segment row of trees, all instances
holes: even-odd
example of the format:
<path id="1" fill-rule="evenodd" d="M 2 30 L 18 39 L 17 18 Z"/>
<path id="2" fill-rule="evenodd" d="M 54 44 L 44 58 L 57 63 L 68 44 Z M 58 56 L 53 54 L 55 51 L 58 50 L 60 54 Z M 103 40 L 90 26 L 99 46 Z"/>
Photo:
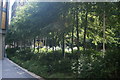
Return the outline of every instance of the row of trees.
<path id="1" fill-rule="evenodd" d="M 82 2 L 78 3 L 74 2 L 75 3 L 65 2 L 50 2 L 52 3 L 46 2 L 39 2 L 37 3 L 28 3 L 24 6 L 20 7 L 17 8 L 16 15 L 12 20 L 6 36 L 6 44 L 8 45 L 12 45 L 15 47 L 21 47 L 19 48 L 8 48 L 6 51 L 9 58 L 17 63 L 21 66 L 43 77 L 48 78 L 54 78 L 55 76 L 55 79 L 60 77 L 64 78 L 68 77 L 73 78 L 114 78 L 119 78 L 120 68 L 120 61 L 119 57 L 120 57 L 119 51 L 120 37 L 120 14 L 120 7 L 119 2 L 117 3 L 98 3 L 92 2 L 86 3 Z M 44 42 L 46 47 L 46 51 L 48 50 L 48 52 L 43 52 L 42 51 L 43 47 L 41 50 L 40 48 L 41 52 L 39 52 L 39 44 L 40 45 L 39 41 L 43 41 Z M 36 50 L 35 47 L 35 43 L 38 42 L 38 51 L 39 53 L 35 54 L 33 54 L 33 50 L 26 48 L 32 46 L 30 45 L 34 45 L 34 51 Z M 68 48 L 72 51 L 67 52 L 66 49 Z M 56 50 L 59 45 L 60 50 Z M 53 51 L 52 50 L 51 52 L 49 48 L 50 46 Z"/>
<path id="2" fill-rule="evenodd" d="M 72 50 L 71 52 L 73 53 L 73 47 L 77 47 L 77 53 L 80 53 L 80 47 L 83 47 L 83 50 L 90 49 L 94 49 L 98 50 L 99 49 L 103 49 L 103 52 L 105 52 L 105 49 L 114 45 L 117 49 L 119 42 L 120 27 L 120 23 L 119 21 L 120 17 L 119 12 L 120 14 L 120 10 L 119 2 L 117 3 L 97 3 L 93 2 L 89 3 L 80 3 L 60 2 L 62 3 L 57 2 L 51 3 L 43 2 L 40 2 L 36 3 L 27 3 L 25 6 L 17 8 L 16 16 L 12 19 L 11 25 L 9 28 L 8 33 L 6 37 L 6 43 L 10 45 L 17 44 L 17 48 L 20 45 L 25 47 L 27 46 L 31 46 L 33 41 L 35 46 L 36 39 L 37 40 L 42 39 L 46 39 L 46 46 L 54 47 L 59 46 L 62 45 L 61 47 L 63 55 L 64 57 L 65 55 L 65 45 L 67 45 Z M 54 48 L 53 47 L 53 52 L 54 50 Z"/>

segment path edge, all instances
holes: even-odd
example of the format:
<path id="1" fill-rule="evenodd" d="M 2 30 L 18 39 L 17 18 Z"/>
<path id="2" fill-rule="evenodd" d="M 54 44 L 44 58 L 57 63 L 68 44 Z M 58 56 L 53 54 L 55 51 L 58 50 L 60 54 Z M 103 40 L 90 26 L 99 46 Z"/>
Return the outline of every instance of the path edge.
<path id="1" fill-rule="evenodd" d="M 6 59 L 13 64 L 22 70 L 29 74 L 35 78 L 36 78 L 40 80 L 46 80 L 41 77 L 31 72 L 24 68 L 23 68 L 11 60 L 7 58 L 4 59 Z"/>

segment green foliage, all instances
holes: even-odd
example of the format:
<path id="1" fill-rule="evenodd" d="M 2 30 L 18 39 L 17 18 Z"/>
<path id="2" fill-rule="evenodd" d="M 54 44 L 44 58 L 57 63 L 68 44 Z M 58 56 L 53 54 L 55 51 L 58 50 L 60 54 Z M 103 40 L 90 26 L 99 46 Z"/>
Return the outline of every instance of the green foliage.
<path id="1" fill-rule="evenodd" d="M 105 57 L 104 55 L 104 60 L 102 62 L 104 63 L 103 74 L 104 75 L 101 75 L 106 77 L 106 73 L 107 74 L 110 74 L 108 75 L 107 76 L 108 77 L 113 78 L 118 77 L 119 79 L 120 68 L 119 70 L 120 64 L 120 58 L 119 60 L 120 55 L 119 52 L 120 50 L 116 49 L 114 50 L 109 50 L 107 51 Z"/>
<path id="2" fill-rule="evenodd" d="M 10 57 L 14 56 L 16 52 L 18 49 L 19 48 L 7 48 L 6 51 L 6 53 L 9 53 L 7 54 L 9 58 Z"/>
<path id="3" fill-rule="evenodd" d="M 16 49 L 7 49 L 8 57 L 14 61 L 21 66 L 27 69 L 32 72 L 36 73 L 36 74 L 41 76 L 45 78 L 77 78 L 75 77 L 82 78 L 115 78 L 113 77 L 119 78 L 120 68 L 119 70 L 120 62 L 119 58 L 120 56 L 119 51 L 117 48 L 116 51 L 112 50 L 107 51 L 104 55 L 105 56 L 101 55 L 101 52 L 99 52 L 92 50 L 88 50 L 85 52 L 81 52 L 81 53 L 80 57 L 76 56 L 73 57 L 73 54 L 69 53 L 66 53 L 66 58 L 63 58 L 61 53 L 60 51 L 52 52 L 48 52 L 47 54 L 43 53 L 35 53 L 37 54 L 31 53 L 31 51 L 27 49 L 25 50 L 15 50 L 17 51 L 13 54 L 15 55 L 9 53 L 11 52 L 11 51 Z"/>
<path id="4" fill-rule="evenodd" d="M 6 41 L 9 46 L 16 47 L 15 45 L 17 44 L 18 49 L 7 49 L 7 51 L 8 57 L 20 65 L 37 74 L 43 77 L 48 78 L 61 78 L 65 77 L 72 78 L 107 78 L 112 78 L 114 77 L 119 78 L 120 68 L 119 70 L 120 64 L 120 59 L 119 61 L 120 53 L 119 55 L 120 41 L 120 35 L 119 37 L 120 31 L 119 13 L 120 9 L 118 3 L 84 3 L 69 3 L 65 2 L 57 3 L 59 2 L 51 3 L 41 3 L 37 2 L 39 3 L 31 3 L 17 9 L 16 16 L 12 20 L 11 26 L 6 37 Z M 35 52 L 36 49 L 32 50 L 30 48 L 34 40 L 44 39 L 42 38 L 46 39 L 46 48 L 37 49 L 41 51 L 39 52 Z M 106 52 L 101 52 L 102 47 L 104 42 L 106 48 Z M 72 50 L 74 51 L 70 51 L 66 52 L 63 50 L 67 48 Z M 59 50 L 55 50 L 56 46 L 60 47 L 60 49 Z M 103 23 L 105 23 L 105 26 L 103 26 Z M 76 47 L 78 48 L 76 49 L 72 49 Z"/>
<path id="5" fill-rule="evenodd" d="M 71 60 L 68 58 L 63 59 L 65 58 L 63 58 L 61 53 L 58 51 L 57 51 L 53 53 L 51 52 L 46 54 L 44 53 L 39 53 L 35 54 L 31 53 L 32 52 L 28 49 L 24 50 L 16 50 L 16 51 L 14 55 L 8 55 L 10 59 L 11 59 L 17 63 L 21 66 L 24 67 L 33 72 L 44 77 L 48 77 L 53 75 L 50 75 L 56 73 L 62 74 L 64 73 L 68 74 L 72 74 L 71 67 Z M 7 53 L 10 54 L 9 51 L 11 52 L 8 48 Z M 57 75 L 59 76 L 55 76 L 58 77 L 63 77 L 61 76 Z"/>
<path id="6" fill-rule="evenodd" d="M 79 34 L 79 38 L 80 36 L 79 42 L 80 44 L 78 45 L 83 45 L 84 31 L 85 33 L 84 29 L 86 25 L 85 16 L 86 12 L 88 12 L 87 20 L 88 24 L 87 23 L 86 42 L 90 43 L 86 46 L 90 46 L 92 43 L 92 46 L 96 46 L 102 43 L 103 43 L 103 11 L 106 11 L 106 28 L 105 32 L 106 36 L 105 39 L 105 43 L 109 45 L 109 44 L 116 43 L 114 44 L 119 44 L 119 25 L 120 25 L 118 17 L 119 12 L 119 8 L 117 3 L 61 3 L 55 2 L 57 3 L 48 3 L 50 2 L 44 3 L 45 2 L 41 3 L 40 2 L 36 3 L 29 3 L 22 7 L 19 7 L 16 12 L 16 16 L 12 19 L 11 24 L 11 26 L 6 37 L 6 43 L 10 45 L 12 45 L 13 42 L 19 43 L 19 45 L 27 44 L 29 40 L 31 43 L 34 38 L 47 38 L 47 45 L 50 46 L 57 46 L 62 42 L 63 32 L 65 36 L 65 41 L 68 41 L 70 45 L 72 43 L 70 39 L 69 41 L 66 37 L 71 38 L 71 31 L 73 28 L 73 38 L 75 39 L 73 43 L 73 45 L 77 46 L 76 40 L 77 36 L 76 35 L 76 19 L 74 18 L 76 15 L 77 10 L 78 10 L 79 24 L 79 30 L 78 28 Z M 78 7 L 78 9 L 75 8 Z"/>

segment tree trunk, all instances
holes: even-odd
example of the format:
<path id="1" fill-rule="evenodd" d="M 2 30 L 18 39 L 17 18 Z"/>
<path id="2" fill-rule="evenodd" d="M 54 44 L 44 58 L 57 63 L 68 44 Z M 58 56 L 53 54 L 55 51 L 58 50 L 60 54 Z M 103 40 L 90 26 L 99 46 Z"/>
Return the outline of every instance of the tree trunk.
<path id="1" fill-rule="evenodd" d="M 71 47 L 72 53 L 73 55 L 73 40 L 74 34 L 73 36 L 74 32 L 74 27 L 72 30 L 72 36 L 71 40 L 72 42 Z"/>
<path id="2" fill-rule="evenodd" d="M 86 35 L 88 23 L 87 19 L 88 13 L 86 10 L 85 22 L 86 24 L 84 28 L 84 35 L 83 46 L 84 52 L 86 49 Z"/>
<path id="3" fill-rule="evenodd" d="M 25 41 L 23 41 L 24 51 L 26 47 L 25 48 L 25 44 L 26 46 Z"/>
<path id="4" fill-rule="evenodd" d="M 106 41 L 105 36 L 105 28 L 106 30 L 105 23 L 105 12 L 104 10 L 103 19 L 103 54 L 105 51 L 105 39 Z"/>
<path id="5" fill-rule="evenodd" d="M 38 54 L 40 51 L 39 52 L 40 46 L 40 38 L 38 41 L 38 45 L 37 50 L 38 48 Z"/>
<path id="6" fill-rule="evenodd" d="M 54 31 L 53 33 L 52 44 L 52 49 L 54 53 L 54 40 L 55 42 L 54 35 Z"/>
<path id="7" fill-rule="evenodd" d="M 76 41 L 77 45 L 76 43 L 77 47 L 77 51 L 79 52 L 79 26 L 78 28 L 79 24 L 78 13 L 78 8 L 77 6 L 76 13 L 76 28 L 77 34 L 76 32 L 77 38 L 77 43 Z"/>
<path id="8" fill-rule="evenodd" d="M 56 52 L 57 40 L 57 36 L 56 36 L 55 35 L 54 42 L 54 46 Z M 56 34 L 57 35 L 57 32 Z"/>
<path id="9" fill-rule="evenodd" d="M 75 10 L 73 13 L 74 22 L 73 20 L 72 32 L 72 36 L 71 41 L 72 42 L 71 47 L 72 53 L 73 55 L 73 43 L 74 39 L 73 41 L 74 34 L 74 30 L 75 18 Z"/>
<path id="10" fill-rule="evenodd" d="M 35 39 L 36 41 L 35 37 L 33 41 L 34 46 L 34 50 L 33 50 L 35 53 L 35 41 L 36 43 Z"/>
<path id="11" fill-rule="evenodd" d="M 15 48 L 15 40 L 13 43 L 13 48 Z"/>
<path id="12" fill-rule="evenodd" d="M 38 44 L 38 54 L 39 52 L 39 48 L 40 50 L 39 45 L 39 41 Z"/>
<path id="13" fill-rule="evenodd" d="M 65 46 L 64 35 L 64 31 L 63 33 L 62 44 L 62 52 L 64 59 L 65 57 Z"/>
<path id="14" fill-rule="evenodd" d="M 18 46 L 16 46 L 18 49 L 19 46 L 17 41 L 16 45 Z"/>
<path id="15" fill-rule="evenodd" d="M 49 46 L 49 44 L 47 44 L 47 40 L 50 39 L 46 37 L 45 41 L 46 51 L 47 52 L 48 52 Z"/>

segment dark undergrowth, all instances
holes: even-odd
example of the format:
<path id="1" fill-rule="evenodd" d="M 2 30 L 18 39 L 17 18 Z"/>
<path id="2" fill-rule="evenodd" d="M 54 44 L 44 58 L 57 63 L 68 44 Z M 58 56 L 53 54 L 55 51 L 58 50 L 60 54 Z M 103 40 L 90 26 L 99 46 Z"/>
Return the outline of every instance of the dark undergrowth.
<path id="1" fill-rule="evenodd" d="M 66 80 L 66 79 L 79 78 L 120 78 L 120 56 L 119 51 L 118 49 L 114 50 L 105 51 L 107 52 L 104 54 L 101 52 L 96 51 L 92 50 L 88 50 L 84 52 L 82 51 L 78 54 L 80 55 L 73 53 L 75 54 L 67 53 L 66 54 L 65 59 L 63 56 L 61 52 L 61 51 L 48 52 L 44 53 L 34 53 L 29 49 L 22 50 L 15 48 L 9 48 L 5 51 L 7 51 L 7 55 L 9 59 L 10 59 L 19 65 L 36 74 L 42 77 L 47 79 L 54 78 L 60 79 L 60 80 L 64 78 Z"/>

